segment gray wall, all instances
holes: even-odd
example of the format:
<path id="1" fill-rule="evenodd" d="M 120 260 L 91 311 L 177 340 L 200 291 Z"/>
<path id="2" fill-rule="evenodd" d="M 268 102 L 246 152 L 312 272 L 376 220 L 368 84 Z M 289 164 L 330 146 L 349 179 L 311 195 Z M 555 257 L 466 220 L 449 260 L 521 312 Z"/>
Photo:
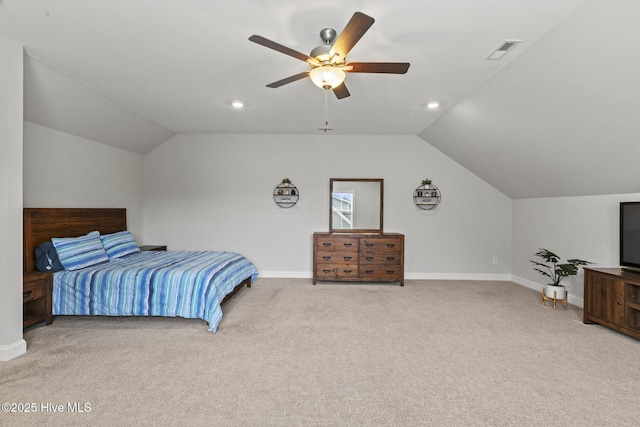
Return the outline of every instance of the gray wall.
<path id="1" fill-rule="evenodd" d="M 25 158 L 24 175 L 24 207 L 84 207 L 127 208 L 127 217 L 128 227 L 137 239 L 141 240 L 143 236 L 143 185 L 142 180 L 143 156 L 120 149 L 54 130 L 28 122 L 24 122 L 24 154 Z"/>
<path id="2" fill-rule="evenodd" d="M 624 201 L 640 201 L 640 193 L 629 194 L 592 196 L 529 199 L 515 200 L 513 212 L 513 281 L 539 291 L 547 281 L 543 276 L 533 270 L 532 265 L 529 261 L 540 247 L 548 249 L 565 259 L 570 258 L 581 258 L 596 263 L 595 267 L 619 267 L 619 202 Z M 567 278 L 562 281 L 569 292 L 569 302 L 581 306 L 583 302 L 583 275 L 581 270 L 578 276 Z"/>
<path id="3" fill-rule="evenodd" d="M 26 351 L 26 344 L 22 335 L 22 191 L 23 161 L 22 146 L 23 132 L 22 128 L 23 116 L 23 46 L 0 35 L 0 100 L 0 361 L 15 358 Z"/>
<path id="4" fill-rule="evenodd" d="M 316 231 L 328 231 L 329 181 L 330 177 L 349 178 L 385 178 L 384 231 L 405 233 L 406 237 L 406 278 L 510 278 L 511 252 L 511 200 L 416 136 L 202 135 L 182 135 L 176 136 L 144 157 L 145 241 L 168 244 L 171 249 L 222 249 L 240 251 L 255 261 L 263 277 L 312 277 L 312 234 Z M 442 203 L 436 211 L 421 211 L 413 205 L 412 192 L 426 178 L 432 179 L 442 192 Z M 272 200 L 272 190 L 285 177 L 290 178 L 300 191 L 300 202 L 291 209 L 278 208 Z"/>

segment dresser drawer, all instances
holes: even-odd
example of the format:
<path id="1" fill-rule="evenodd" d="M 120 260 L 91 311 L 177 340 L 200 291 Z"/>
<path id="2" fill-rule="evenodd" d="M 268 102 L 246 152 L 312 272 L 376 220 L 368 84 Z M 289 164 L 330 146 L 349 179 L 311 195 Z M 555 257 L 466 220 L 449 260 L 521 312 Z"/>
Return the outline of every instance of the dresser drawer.
<path id="1" fill-rule="evenodd" d="M 364 279 L 370 280 L 391 281 L 395 281 L 400 280 L 401 276 L 401 272 L 400 265 L 365 265 L 360 270 L 360 276 Z"/>
<path id="2" fill-rule="evenodd" d="M 401 248 L 401 240 L 397 238 L 393 237 L 383 237 L 379 238 L 365 238 L 361 239 L 361 243 L 362 247 L 359 249 L 362 251 L 399 251 Z"/>
<path id="3" fill-rule="evenodd" d="M 345 237 L 340 237 L 329 236 L 325 237 L 316 237 L 316 247 L 318 251 L 326 250 L 337 251 L 353 251 L 357 253 L 358 249 L 358 244 L 359 240 L 357 238 Z"/>
<path id="4" fill-rule="evenodd" d="M 336 278 L 358 278 L 358 267 L 357 263 L 349 264 L 337 264 L 317 264 L 316 271 L 317 277 L 324 280 Z"/>
<path id="5" fill-rule="evenodd" d="M 381 251 L 379 252 L 367 251 L 360 254 L 359 260 L 361 266 L 370 265 L 387 265 L 400 266 L 401 260 L 401 252 L 397 251 Z"/>
<path id="6" fill-rule="evenodd" d="M 348 252 L 346 251 L 318 251 L 316 254 L 316 262 L 319 263 L 353 263 L 357 262 L 358 256 L 356 252 L 352 251 Z"/>
<path id="7" fill-rule="evenodd" d="M 48 283 L 46 280 L 34 280 L 23 283 L 23 303 L 36 300 L 45 297 L 47 293 L 47 289 Z"/>

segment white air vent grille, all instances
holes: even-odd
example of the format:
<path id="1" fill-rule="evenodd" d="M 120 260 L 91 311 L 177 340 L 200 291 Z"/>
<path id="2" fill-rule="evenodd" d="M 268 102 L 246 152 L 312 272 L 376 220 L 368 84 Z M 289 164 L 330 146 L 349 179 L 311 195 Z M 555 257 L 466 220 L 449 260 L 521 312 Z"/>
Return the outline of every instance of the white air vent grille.
<path id="1" fill-rule="evenodd" d="M 487 60 L 499 60 L 510 51 L 517 45 L 523 41 L 521 40 L 505 40 L 484 59 Z"/>

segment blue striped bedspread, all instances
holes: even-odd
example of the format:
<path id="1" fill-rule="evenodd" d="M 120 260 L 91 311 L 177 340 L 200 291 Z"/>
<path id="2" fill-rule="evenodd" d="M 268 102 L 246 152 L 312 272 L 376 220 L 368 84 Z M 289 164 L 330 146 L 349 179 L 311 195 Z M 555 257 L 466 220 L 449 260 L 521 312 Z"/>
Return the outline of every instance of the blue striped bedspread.
<path id="1" fill-rule="evenodd" d="M 140 251 L 96 265 L 73 271 L 61 271 L 53 274 L 53 315 L 145 316 L 199 318 L 208 322 L 210 331 L 215 332 L 223 316 L 220 304 L 222 299 L 244 280 L 250 277 L 252 282 L 258 277 L 258 270 L 247 258 L 237 253 L 212 251 L 184 252 Z"/>

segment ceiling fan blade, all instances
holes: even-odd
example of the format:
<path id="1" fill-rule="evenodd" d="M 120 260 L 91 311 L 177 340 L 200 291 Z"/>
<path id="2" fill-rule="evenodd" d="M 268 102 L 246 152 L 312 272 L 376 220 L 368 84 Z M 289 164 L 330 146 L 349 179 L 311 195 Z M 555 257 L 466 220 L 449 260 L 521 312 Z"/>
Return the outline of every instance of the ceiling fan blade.
<path id="1" fill-rule="evenodd" d="M 350 96 L 350 94 L 347 88 L 345 83 L 343 82 L 342 84 L 333 89 L 334 94 L 336 95 L 337 99 L 342 99 Z"/>
<path id="2" fill-rule="evenodd" d="M 318 61 L 314 58 L 307 55 L 270 40 L 258 35 L 252 35 L 249 40 L 258 44 L 285 54 L 301 60 L 307 62 L 317 65 L 319 65 Z"/>
<path id="3" fill-rule="evenodd" d="M 352 67 L 351 69 L 345 70 L 349 72 L 364 73 L 378 73 L 401 74 L 405 74 L 410 66 L 410 63 L 392 63 L 372 62 L 374 63 L 366 62 L 356 62 L 352 63 L 346 64 L 346 67 Z"/>
<path id="4" fill-rule="evenodd" d="M 340 56 L 343 61 L 349 52 L 372 25 L 375 21 L 375 19 L 360 12 L 355 12 L 350 20 L 335 41 L 331 50 L 331 56 L 336 54 Z"/>
<path id="5" fill-rule="evenodd" d="M 277 88 L 279 87 L 298 80 L 308 77 L 309 73 L 310 72 L 304 72 L 297 74 L 278 81 L 271 83 L 265 86 L 272 88 Z"/>

